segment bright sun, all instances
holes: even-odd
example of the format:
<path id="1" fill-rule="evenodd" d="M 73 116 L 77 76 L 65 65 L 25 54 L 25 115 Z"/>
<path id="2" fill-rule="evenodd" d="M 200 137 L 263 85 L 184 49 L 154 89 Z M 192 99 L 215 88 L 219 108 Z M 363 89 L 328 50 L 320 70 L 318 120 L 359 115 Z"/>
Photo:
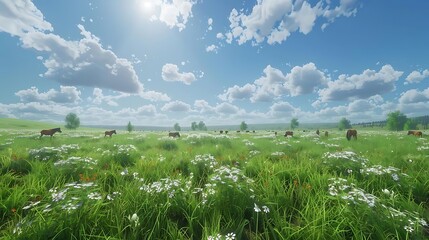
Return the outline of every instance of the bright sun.
<path id="1" fill-rule="evenodd" d="M 153 11 L 154 7 L 154 5 L 153 0 L 143 0 L 140 2 L 140 6 L 143 11 L 148 13 Z"/>

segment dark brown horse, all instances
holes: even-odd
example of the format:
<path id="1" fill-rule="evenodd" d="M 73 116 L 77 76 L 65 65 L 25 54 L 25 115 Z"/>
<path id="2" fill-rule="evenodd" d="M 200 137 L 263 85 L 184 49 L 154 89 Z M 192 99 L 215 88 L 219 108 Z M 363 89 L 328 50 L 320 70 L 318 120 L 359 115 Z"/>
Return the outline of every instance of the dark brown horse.
<path id="1" fill-rule="evenodd" d="M 422 137 L 422 132 L 421 131 L 417 131 L 411 130 L 409 131 L 408 131 L 407 135 L 412 135 L 420 137 Z"/>
<path id="2" fill-rule="evenodd" d="M 113 133 L 114 134 L 118 134 L 116 132 L 116 130 L 112 130 L 110 131 L 105 131 L 105 136 L 104 137 L 108 136 L 111 137 Z"/>
<path id="3" fill-rule="evenodd" d="M 284 135 L 284 137 L 290 136 L 293 137 L 293 131 L 286 131 Z"/>
<path id="4" fill-rule="evenodd" d="M 53 135 L 57 132 L 61 132 L 60 133 L 62 132 L 60 128 L 52 128 L 54 129 L 44 130 L 43 130 L 40 132 L 41 134 L 39 138 L 39 139 L 44 135 L 50 135 L 52 139 Z"/>
<path id="5" fill-rule="evenodd" d="M 357 139 L 357 130 L 353 129 L 348 129 L 350 130 L 347 130 L 346 136 L 347 140 L 351 140 L 352 136 L 356 141 Z"/>
<path id="6" fill-rule="evenodd" d="M 177 137 L 180 137 L 180 133 L 178 132 L 169 132 L 169 137 L 175 137 L 173 138 Z"/>

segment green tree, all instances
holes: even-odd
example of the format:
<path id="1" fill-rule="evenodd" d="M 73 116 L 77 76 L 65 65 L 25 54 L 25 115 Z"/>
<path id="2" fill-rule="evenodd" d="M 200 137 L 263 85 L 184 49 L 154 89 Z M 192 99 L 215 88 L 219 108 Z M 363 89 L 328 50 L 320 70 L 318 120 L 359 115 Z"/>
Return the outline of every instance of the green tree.
<path id="1" fill-rule="evenodd" d="M 344 117 L 339 121 L 338 129 L 339 128 L 341 130 L 347 129 L 351 128 L 351 124 L 349 120 Z"/>
<path id="2" fill-rule="evenodd" d="M 127 127 L 126 127 L 128 132 L 132 132 L 134 130 L 134 126 L 132 125 L 130 121 L 129 121 L 127 125 Z"/>
<path id="3" fill-rule="evenodd" d="M 407 122 L 407 118 L 404 114 L 399 111 L 394 111 L 396 112 L 392 112 L 387 115 L 387 121 L 386 125 L 388 130 L 397 131 L 403 130 L 406 122 Z"/>
<path id="4" fill-rule="evenodd" d="M 296 118 L 292 118 L 291 121 L 290 126 L 292 130 L 298 127 L 299 125 L 298 119 Z"/>
<path id="5" fill-rule="evenodd" d="M 198 124 L 198 130 L 203 131 L 207 131 L 207 128 L 204 122 L 202 121 L 201 120 Z"/>
<path id="6" fill-rule="evenodd" d="M 409 117 L 404 125 L 404 130 L 410 130 L 417 129 L 417 125 L 418 125 L 417 121 L 414 120 L 410 118 Z"/>
<path id="7" fill-rule="evenodd" d="M 191 125 L 191 129 L 194 131 L 198 129 L 198 126 L 196 122 L 192 122 Z"/>
<path id="8" fill-rule="evenodd" d="M 240 125 L 240 130 L 243 131 L 247 130 L 248 126 L 245 122 L 246 121 L 242 121 Z"/>
<path id="9" fill-rule="evenodd" d="M 65 119 L 66 125 L 64 126 L 68 129 L 75 129 L 79 127 L 80 125 L 80 120 L 76 114 L 74 113 L 69 113 L 66 117 Z"/>
<path id="10" fill-rule="evenodd" d="M 181 131 L 181 128 L 179 124 L 177 123 L 175 123 L 174 126 L 175 131 Z"/>

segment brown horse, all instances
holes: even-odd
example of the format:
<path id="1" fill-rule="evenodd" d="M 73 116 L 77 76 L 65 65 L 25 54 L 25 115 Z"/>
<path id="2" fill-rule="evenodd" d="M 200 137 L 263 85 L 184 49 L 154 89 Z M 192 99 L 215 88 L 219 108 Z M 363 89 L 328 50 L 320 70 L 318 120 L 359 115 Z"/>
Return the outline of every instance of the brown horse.
<path id="1" fill-rule="evenodd" d="M 41 134 L 39 138 L 39 139 L 44 135 L 50 135 L 52 139 L 53 135 L 57 132 L 61 132 L 60 133 L 62 132 L 60 128 L 52 128 L 54 129 L 44 130 L 43 130 L 40 132 Z"/>
<path id="2" fill-rule="evenodd" d="M 421 131 L 417 131 L 411 130 L 409 131 L 408 131 L 407 135 L 412 135 L 420 137 L 422 137 L 422 132 Z"/>
<path id="3" fill-rule="evenodd" d="M 112 134 L 117 134 L 116 131 L 117 130 L 112 130 L 110 131 L 105 131 L 105 136 L 103 137 L 107 137 L 106 136 L 112 137 Z"/>
<path id="4" fill-rule="evenodd" d="M 176 137 L 180 137 L 180 133 L 178 132 L 169 132 L 169 137 L 171 137 L 175 138 Z"/>
<path id="5" fill-rule="evenodd" d="M 350 130 L 347 130 L 346 136 L 347 140 L 349 140 L 353 137 L 356 141 L 357 139 L 357 130 L 353 129 L 348 129 Z"/>
<path id="6" fill-rule="evenodd" d="M 286 131 L 284 135 L 284 137 L 290 136 L 293 137 L 293 131 Z"/>

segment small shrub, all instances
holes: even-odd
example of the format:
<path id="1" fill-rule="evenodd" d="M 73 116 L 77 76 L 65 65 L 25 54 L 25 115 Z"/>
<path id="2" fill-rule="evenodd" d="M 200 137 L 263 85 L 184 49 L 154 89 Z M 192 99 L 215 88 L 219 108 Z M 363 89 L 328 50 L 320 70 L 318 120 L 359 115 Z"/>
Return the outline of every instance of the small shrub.
<path id="1" fill-rule="evenodd" d="M 167 151 L 176 151 L 178 148 L 177 144 L 173 141 L 164 141 L 158 144 L 159 148 L 160 148 Z"/>

